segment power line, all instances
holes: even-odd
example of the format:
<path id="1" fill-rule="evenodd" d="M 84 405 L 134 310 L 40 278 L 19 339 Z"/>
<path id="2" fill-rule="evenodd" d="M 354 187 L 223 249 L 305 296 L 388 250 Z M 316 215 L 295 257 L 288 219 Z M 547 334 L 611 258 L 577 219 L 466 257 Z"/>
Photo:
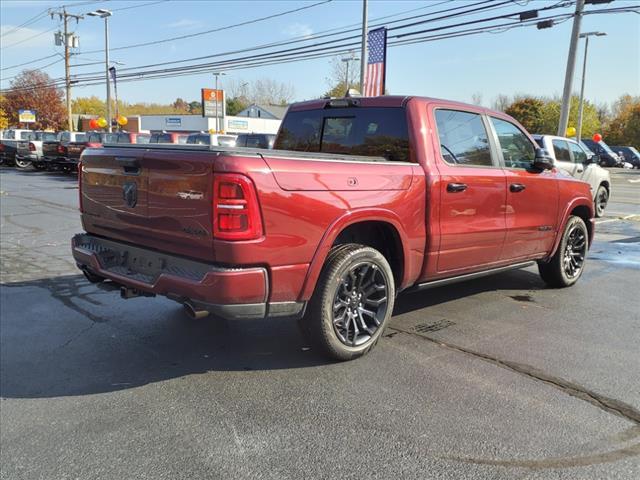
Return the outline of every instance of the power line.
<path id="1" fill-rule="evenodd" d="M 122 11 L 132 9 L 163 3 L 165 3 L 172 0 L 156 0 L 158 1 L 154 1 L 135 5 L 126 7 L 117 8 L 115 9 L 111 9 L 112 12 L 118 11 Z"/>
<path id="2" fill-rule="evenodd" d="M 180 69 L 166 69 L 144 72 L 133 72 L 125 74 L 120 77 L 120 82 L 137 81 L 210 73 L 213 68 L 222 67 L 226 70 L 242 69 L 308 60 L 315 58 L 333 56 L 341 52 L 346 52 L 359 42 L 351 42 L 338 45 L 326 46 L 312 50 L 308 47 L 316 47 L 321 44 L 308 46 L 304 52 L 297 48 L 284 51 L 225 60 L 219 62 L 188 66 Z M 488 32 L 497 28 L 514 28 L 518 26 L 530 26 L 540 21 L 540 18 L 526 22 L 515 21 L 511 23 L 485 26 L 467 30 L 463 30 L 416 38 L 407 38 L 394 42 L 390 42 L 390 46 L 397 46 L 471 35 Z M 101 77 L 87 77 L 75 81 L 86 86 L 102 83 Z M 562 14 L 543 18 L 543 20 L 555 19 L 560 20 L 570 18 L 573 14 Z M 617 13 L 621 11 L 633 11 L 633 9 L 621 8 L 614 11 L 591 11 L 590 14 L 604 13 Z M 398 34 L 390 37 L 394 39 L 422 33 L 425 31 L 415 31 L 408 34 Z M 508 18 L 518 14 L 511 13 L 500 17 Z M 399 29 L 405 27 L 402 25 L 395 28 Z M 449 27 L 457 26 L 458 24 Z"/>
<path id="3" fill-rule="evenodd" d="M 0 47 L 0 49 L 7 49 L 26 42 L 39 37 L 47 33 L 48 33 L 52 32 L 58 28 L 59 27 L 53 27 L 53 28 L 38 33 L 34 35 L 16 42 L 12 43 L 12 44 Z"/>
<path id="4" fill-rule="evenodd" d="M 0 69 L 0 71 L 3 71 L 11 69 L 20 67 L 26 65 L 30 65 L 34 63 L 54 57 L 59 55 L 61 54 L 55 53 L 54 54 L 36 59 L 32 60 L 19 64 L 6 67 Z"/>
<path id="5" fill-rule="evenodd" d="M 331 2 L 332 0 L 322 0 L 322 1 L 309 5 L 259 18 L 254 19 L 239 23 L 201 32 L 163 39 L 125 46 L 111 48 L 110 51 L 116 51 L 153 45 L 154 46 L 163 43 L 190 38 L 221 31 L 256 23 L 289 14 L 308 9 Z M 85 53 L 97 53 L 102 50 L 95 50 L 93 51 L 83 52 Z"/>

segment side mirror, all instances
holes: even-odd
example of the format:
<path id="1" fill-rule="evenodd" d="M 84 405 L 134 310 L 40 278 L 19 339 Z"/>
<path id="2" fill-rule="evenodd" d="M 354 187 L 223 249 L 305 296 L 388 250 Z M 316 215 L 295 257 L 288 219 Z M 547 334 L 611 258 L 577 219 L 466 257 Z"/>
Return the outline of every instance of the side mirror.
<path id="1" fill-rule="evenodd" d="M 587 162 L 587 164 L 594 164 L 599 165 L 601 161 L 600 155 L 596 154 L 591 155 L 593 156 L 588 157 Z"/>
<path id="2" fill-rule="evenodd" d="M 542 148 L 537 148 L 535 151 L 535 156 L 533 164 L 533 167 L 538 170 L 542 171 L 546 170 L 550 170 L 554 168 L 554 161 L 546 150 Z"/>

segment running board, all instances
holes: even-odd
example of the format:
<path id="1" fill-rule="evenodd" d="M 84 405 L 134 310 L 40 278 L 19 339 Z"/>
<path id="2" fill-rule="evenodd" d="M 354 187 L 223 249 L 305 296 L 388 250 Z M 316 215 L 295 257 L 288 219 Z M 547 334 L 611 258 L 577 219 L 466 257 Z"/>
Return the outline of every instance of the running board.
<path id="1" fill-rule="evenodd" d="M 524 262 L 506 266 L 457 276 L 430 281 L 418 284 L 406 290 L 406 292 L 410 292 L 434 288 L 483 277 L 508 271 L 520 269 L 534 265 L 536 262 L 532 261 Z"/>

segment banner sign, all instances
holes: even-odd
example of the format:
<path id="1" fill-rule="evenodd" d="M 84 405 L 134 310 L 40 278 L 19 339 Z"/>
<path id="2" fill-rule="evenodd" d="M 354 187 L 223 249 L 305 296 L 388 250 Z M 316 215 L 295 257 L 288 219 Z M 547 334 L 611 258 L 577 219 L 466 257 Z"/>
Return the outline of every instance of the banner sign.
<path id="1" fill-rule="evenodd" d="M 203 117 L 211 117 L 224 118 L 225 114 L 225 95 L 223 90 L 210 89 L 202 88 L 202 95 Z"/>
<path id="2" fill-rule="evenodd" d="M 177 126 L 181 126 L 181 120 L 183 120 L 179 117 L 169 117 L 165 119 L 165 122 L 166 126 L 176 127 Z"/>
<path id="3" fill-rule="evenodd" d="M 36 121 L 36 110 L 19 109 L 19 122 L 22 123 L 35 123 Z"/>

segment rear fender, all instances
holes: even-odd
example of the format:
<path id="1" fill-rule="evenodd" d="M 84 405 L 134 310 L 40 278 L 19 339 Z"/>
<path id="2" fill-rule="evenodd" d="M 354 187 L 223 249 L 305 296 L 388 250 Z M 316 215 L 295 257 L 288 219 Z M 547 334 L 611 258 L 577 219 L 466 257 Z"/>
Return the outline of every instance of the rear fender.
<path id="1" fill-rule="evenodd" d="M 332 223 L 325 233 L 315 253 L 307 273 L 299 301 L 308 301 L 312 295 L 328 254 L 338 235 L 346 228 L 351 225 L 367 221 L 386 222 L 395 228 L 400 238 L 403 252 L 403 277 L 401 285 L 397 286 L 398 291 L 408 285 L 414 275 L 412 271 L 412 258 L 408 249 L 409 241 L 406 233 L 398 216 L 391 211 L 383 209 L 368 209 L 347 212 Z"/>

